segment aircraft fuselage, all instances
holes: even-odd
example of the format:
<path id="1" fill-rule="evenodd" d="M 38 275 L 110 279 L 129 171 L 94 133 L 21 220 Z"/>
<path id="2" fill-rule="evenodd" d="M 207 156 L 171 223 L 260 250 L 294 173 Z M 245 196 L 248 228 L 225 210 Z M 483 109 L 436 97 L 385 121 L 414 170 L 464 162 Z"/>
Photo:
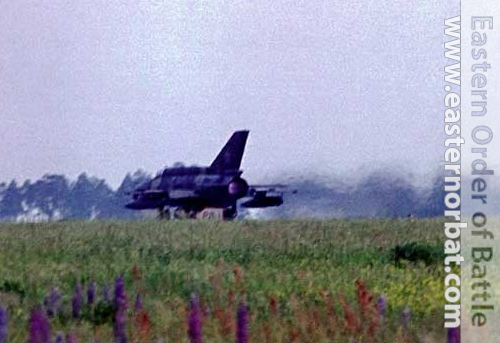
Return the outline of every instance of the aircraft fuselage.
<path id="1" fill-rule="evenodd" d="M 241 205 L 247 207 L 259 207 L 278 206 L 282 204 L 282 197 L 278 194 L 268 196 L 267 191 L 251 188 L 241 176 L 240 166 L 248 135 L 248 131 L 235 131 L 209 167 L 187 167 L 167 168 L 150 180 L 141 185 L 132 192 L 132 201 L 125 205 L 127 208 L 137 210 L 158 209 L 162 218 L 166 209 L 169 214 L 169 208 L 182 209 L 190 218 L 207 208 L 217 208 L 224 210 L 224 218 L 231 219 L 236 215 L 236 203 L 238 199 L 247 197 L 251 199 Z"/>

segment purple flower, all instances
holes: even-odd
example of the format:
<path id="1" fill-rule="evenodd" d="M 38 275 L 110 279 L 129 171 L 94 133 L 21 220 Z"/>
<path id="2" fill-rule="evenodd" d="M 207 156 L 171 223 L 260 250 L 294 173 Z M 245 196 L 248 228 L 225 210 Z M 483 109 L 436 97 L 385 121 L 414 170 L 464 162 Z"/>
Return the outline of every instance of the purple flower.
<path id="1" fill-rule="evenodd" d="M 405 307 L 402 314 L 402 326 L 406 329 L 407 329 L 409 325 L 409 321 L 411 317 L 411 314 L 409 308 Z"/>
<path id="2" fill-rule="evenodd" d="M 95 302 L 95 286 L 94 282 L 92 282 L 88 285 L 87 292 L 87 302 L 90 306 L 91 305 Z"/>
<path id="3" fill-rule="evenodd" d="M 248 333 L 249 320 L 248 315 L 248 309 L 246 305 L 243 302 L 239 304 L 237 311 L 236 335 L 236 343 L 248 343 L 249 334 Z"/>
<path id="4" fill-rule="evenodd" d="M 44 312 L 40 309 L 34 309 L 31 314 L 28 325 L 29 334 L 28 343 L 51 343 L 51 326 L 49 320 L 45 316 Z"/>
<path id="5" fill-rule="evenodd" d="M 80 313 L 83 302 L 82 286 L 78 283 L 75 288 L 75 293 L 72 299 L 72 314 L 73 318 L 77 319 L 80 317 Z"/>
<path id="6" fill-rule="evenodd" d="M 135 311 L 139 311 L 143 309 L 143 304 L 142 297 L 140 293 L 137 293 L 136 299 L 134 307 Z"/>
<path id="7" fill-rule="evenodd" d="M 386 297 L 383 295 L 382 294 L 379 298 L 378 303 L 378 307 L 379 315 L 381 318 L 385 318 L 386 317 L 387 301 Z"/>
<path id="8" fill-rule="evenodd" d="M 203 343 L 202 334 L 202 326 L 200 306 L 199 301 L 196 295 L 192 293 L 190 303 L 190 310 L 188 320 L 188 334 L 190 343 Z"/>
<path id="9" fill-rule="evenodd" d="M 107 285 L 104 285 L 103 292 L 103 298 L 104 302 L 109 303 L 110 303 L 111 299 L 110 301 L 109 289 Z"/>
<path id="10" fill-rule="evenodd" d="M 124 283 L 123 276 L 120 276 L 120 277 L 116 279 L 115 284 L 114 305 L 116 310 L 123 310 L 127 308 L 127 300 Z"/>
<path id="11" fill-rule="evenodd" d="M 64 343 L 78 343 L 76 336 L 77 335 L 72 334 L 71 335 L 67 335 L 66 338 L 66 342 Z"/>
<path id="12" fill-rule="evenodd" d="M 59 314 L 61 307 L 61 297 L 56 288 L 52 288 L 50 293 L 44 298 L 44 305 L 46 313 L 49 318 L 53 318 Z"/>
<path id="13" fill-rule="evenodd" d="M 124 309 L 118 309 L 115 314 L 114 326 L 113 329 L 115 341 L 117 343 L 127 343 L 126 330 L 126 326 L 125 313 Z"/>
<path id="14" fill-rule="evenodd" d="M 56 337 L 54 343 L 62 343 L 64 342 L 64 338 L 62 334 L 60 332 Z"/>
<path id="15" fill-rule="evenodd" d="M 449 328 L 447 332 L 447 343 L 460 343 L 460 327 L 456 327 L 458 328 Z"/>
<path id="16" fill-rule="evenodd" d="M 8 332 L 8 319 L 6 310 L 0 305 L 0 343 L 5 343 L 7 342 Z"/>

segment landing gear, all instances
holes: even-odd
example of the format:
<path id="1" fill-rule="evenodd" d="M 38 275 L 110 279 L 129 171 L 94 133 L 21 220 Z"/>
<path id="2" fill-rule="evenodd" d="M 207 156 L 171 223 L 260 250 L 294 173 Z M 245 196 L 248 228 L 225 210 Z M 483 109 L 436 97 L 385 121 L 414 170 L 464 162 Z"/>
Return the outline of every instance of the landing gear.
<path id="1" fill-rule="evenodd" d="M 158 213 L 157 218 L 160 220 L 168 220 L 175 219 L 179 220 L 186 219 L 197 219 L 224 220 L 232 220 L 236 218 L 237 214 L 236 206 L 231 206 L 224 208 L 208 208 L 198 209 L 179 207 L 170 207 L 166 206 L 157 209 Z"/>
<path id="2" fill-rule="evenodd" d="M 169 220 L 171 219 L 170 208 L 168 207 L 160 207 L 162 208 L 158 208 L 158 213 L 157 218 L 161 220 Z"/>
<path id="3" fill-rule="evenodd" d="M 179 208 L 175 208 L 175 209 L 173 212 L 173 218 L 176 219 L 185 219 L 190 217 L 188 217 L 188 213 L 185 209 L 181 208 L 177 207 Z"/>
<path id="4" fill-rule="evenodd" d="M 223 210 L 223 219 L 226 220 L 232 220 L 236 218 L 237 214 L 236 206 L 231 206 Z"/>
<path id="5" fill-rule="evenodd" d="M 166 206 L 162 208 L 158 208 L 158 213 L 157 218 L 161 220 L 182 219 L 195 219 L 196 217 L 197 212 L 193 210 L 180 207 L 170 207 Z"/>

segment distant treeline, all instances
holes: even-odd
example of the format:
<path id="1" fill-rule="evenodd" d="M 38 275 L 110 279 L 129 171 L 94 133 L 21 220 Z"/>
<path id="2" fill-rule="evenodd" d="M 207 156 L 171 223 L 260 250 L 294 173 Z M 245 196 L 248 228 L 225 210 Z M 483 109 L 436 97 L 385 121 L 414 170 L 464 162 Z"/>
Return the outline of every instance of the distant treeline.
<path id="1" fill-rule="evenodd" d="M 114 190 L 107 184 L 105 180 L 94 177 L 90 177 L 83 173 L 73 182 L 69 181 L 64 175 L 46 175 L 36 182 L 25 181 L 20 187 L 14 180 L 7 184 L 0 184 L 0 220 L 7 221 L 32 221 L 90 219 L 132 219 L 137 218 L 138 214 L 124 208 L 125 203 L 129 197 L 127 193 L 149 178 L 145 172 L 139 171 L 133 174 L 127 174 L 118 189 Z"/>
<path id="2" fill-rule="evenodd" d="M 284 195 L 285 203 L 281 207 L 255 211 L 240 210 L 240 217 L 275 218 L 374 218 L 443 217 L 444 180 L 443 176 L 436 176 L 427 187 L 417 188 L 403 176 L 379 172 L 370 175 L 353 184 L 338 182 L 328 182 L 315 178 L 300 178 L 289 182 Z M 149 178 L 148 174 L 142 171 L 138 171 L 132 174 L 127 174 L 118 189 L 114 190 L 102 179 L 81 174 L 76 181 L 70 181 L 63 175 L 46 175 L 36 182 L 25 181 L 21 186 L 15 181 L 0 184 L 0 221 L 31 221 L 89 219 L 134 219 L 141 218 L 142 214 L 123 208 L 129 197 L 127 193 Z"/>

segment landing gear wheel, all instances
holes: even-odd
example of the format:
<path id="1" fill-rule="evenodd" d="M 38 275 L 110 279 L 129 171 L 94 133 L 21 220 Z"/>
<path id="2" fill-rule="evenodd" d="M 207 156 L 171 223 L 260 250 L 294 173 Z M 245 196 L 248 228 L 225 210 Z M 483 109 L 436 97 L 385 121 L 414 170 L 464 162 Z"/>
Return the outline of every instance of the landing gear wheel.
<path id="1" fill-rule="evenodd" d="M 176 219 L 194 219 L 196 218 L 196 214 L 197 212 L 191 209 L 187 208 L 176 208 L 173 212 L 173 218 Z"/>
<path id="2" fill-rule="evenodd" d="M 185 210 L 182 208 L 176 208 L 173 212 L 173 218 L 176 219 L 185 219 L 187 218 L 187 214 Z"/>
<path id="3" fill-rule="evenodd" d="M 232 220 L 236 218 L 237 214 L 236 206 L 231 206 L 223 210 L 223 219 L 227 221 L 228 221 Z"/>
<path id="4" fill-rule="evenodd" d="M 170 209 L 169 207 L 166 207 L 162 208 L 158 208 L 158 214 L 157 218 L 161 220 L 170 220 L 171 216 L 170 215 Z"/>

